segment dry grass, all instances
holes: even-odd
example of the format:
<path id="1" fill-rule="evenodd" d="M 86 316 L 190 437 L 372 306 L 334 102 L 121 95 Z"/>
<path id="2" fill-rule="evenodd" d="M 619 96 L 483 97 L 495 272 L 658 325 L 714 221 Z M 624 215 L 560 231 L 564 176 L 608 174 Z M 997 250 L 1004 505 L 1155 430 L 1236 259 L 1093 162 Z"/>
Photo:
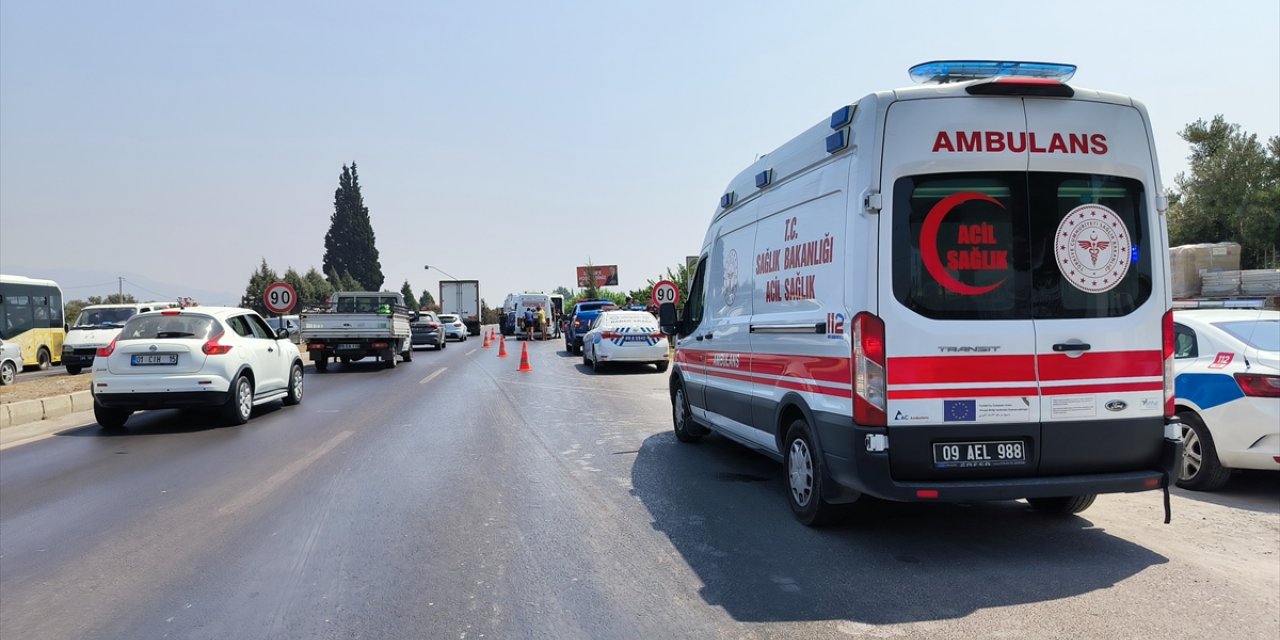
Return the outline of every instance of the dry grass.
<path id="1" fill-rule="evenodd" d="M 91 390 L 92 376 L 88 372 L 73 376 L 62 374 L 43 377 L 31 380 L 24 380 L 21 374 L 16 384 L 0 387 L 0 404 L 4 404 L 68 394 L 75 392 Z"/>

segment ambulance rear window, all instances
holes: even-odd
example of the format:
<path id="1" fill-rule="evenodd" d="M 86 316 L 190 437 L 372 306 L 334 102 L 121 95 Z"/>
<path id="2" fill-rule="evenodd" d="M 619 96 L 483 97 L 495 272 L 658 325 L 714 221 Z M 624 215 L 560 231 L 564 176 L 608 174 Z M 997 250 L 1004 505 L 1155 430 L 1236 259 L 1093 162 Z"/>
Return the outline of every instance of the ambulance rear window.
<path id="1" fill-rule="evenodd" d="M 1150 242 L 1141 183 L 1131 179 L 1095 175 L 1052 173 L 992 172 L 901 177 L 894 185 L 892 261 L 894 296 L 900 303 L 922 316 L 938 319 L 1035 319 L 1125 316 L 1151 296 Z"/>

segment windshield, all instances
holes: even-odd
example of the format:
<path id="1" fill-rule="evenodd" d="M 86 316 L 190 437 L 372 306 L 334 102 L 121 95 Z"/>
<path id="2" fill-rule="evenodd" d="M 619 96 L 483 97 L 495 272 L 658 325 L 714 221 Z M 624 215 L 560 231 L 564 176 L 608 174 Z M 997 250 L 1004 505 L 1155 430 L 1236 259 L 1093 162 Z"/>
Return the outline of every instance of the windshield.
<path id="1" fill-rule="evenodd" d="M 118 338 L 119 341 L 183 338 L 207 339 L 216 332 L 217 324 L 211 317 L 200 315 L 157 315 L 137 316 L 129 320 L 124 326 Z"/>
<path id="2" fill-rule="evenodd" d="M 119 328 L 136 313 L 135 308 L 131 307 L 116 307 L 114 308 L 84 309 L 78 316 L 72 327 L 77 328 Z"/>
<path id="3" fill-rule="evenodd" d="M 1280 351 L 1280 320 L 1250 320 L 1246 321 L 1237 321 L 1213 323 L 1215 326 L 1249 346 L 1264 351 Z"/>

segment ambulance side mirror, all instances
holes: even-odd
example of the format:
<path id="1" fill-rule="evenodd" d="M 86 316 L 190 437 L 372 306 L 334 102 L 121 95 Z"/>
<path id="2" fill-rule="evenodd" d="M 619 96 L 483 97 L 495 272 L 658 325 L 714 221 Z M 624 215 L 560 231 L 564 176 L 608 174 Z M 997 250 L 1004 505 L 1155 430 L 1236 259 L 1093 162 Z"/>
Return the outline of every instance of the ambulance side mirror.
<path id="1" fill-rule="evenodd" d="M 666 335 L 677 335 L 679 330 L 679 326 L 675 304 L 667 302 L 660 305 L 658 315 L 661 332 Z"/>

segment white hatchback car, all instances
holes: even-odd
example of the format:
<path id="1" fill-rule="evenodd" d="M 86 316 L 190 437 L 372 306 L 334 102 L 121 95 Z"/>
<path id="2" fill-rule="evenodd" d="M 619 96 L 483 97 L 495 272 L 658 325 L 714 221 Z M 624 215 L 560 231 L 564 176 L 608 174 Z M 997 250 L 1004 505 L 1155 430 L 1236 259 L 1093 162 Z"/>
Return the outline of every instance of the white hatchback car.
<path id="1" fill-rule="evenodd" d="M 1233 469 L 1280 470 L 1280 312 L 1254 309 L 1179 309 L 1174 312 L 1175 350 L 1174 354 L 1176 410 L 1183 424 L 1184 454 L 1177 485 L 1186 489 L 1208 491 L 1220 488 L 1226 483 Z"/>
<path id="2" fill-rule="evenodd" d="M 660 332 L 657 319 L 650 313 L 642 311 L 613 310 L 602 312 L 593 323 L 591 328 L 583 337 L 583 364 L 592 366 L 594 371 L 601 371 L 606 364 L 620 362 L 653 363 L 659 372 L 665 372 L 669 366 L 670 352 L 667 336 Z"/>
<path id="3" fill-rule="evenodd" d="M 98 352 L 93 363 L 93 390 L 95 418 L 105 428 L 121 428 L 134 410 L 191 407 L 220 407 L 233 425 L 247 422 L 254 406 L 280 399 L 288 406 L 301 403 L 303 392 L 303 363 L 297 347 L 289 341 L 287 330 L 273 331 L 255 311 L 240 308 L 194 307 L 183 309 L 169 309 L 135 315 L 127 321 L 116 339 Z"/>
<path id="4" fill-rule="evenodd" d="M 444 330 L 446 339 L 451 339 L 459 341 L 467 341 L 469 334 L 468 329 L 457 314 L 441 314 L 438 316 Z"/>

